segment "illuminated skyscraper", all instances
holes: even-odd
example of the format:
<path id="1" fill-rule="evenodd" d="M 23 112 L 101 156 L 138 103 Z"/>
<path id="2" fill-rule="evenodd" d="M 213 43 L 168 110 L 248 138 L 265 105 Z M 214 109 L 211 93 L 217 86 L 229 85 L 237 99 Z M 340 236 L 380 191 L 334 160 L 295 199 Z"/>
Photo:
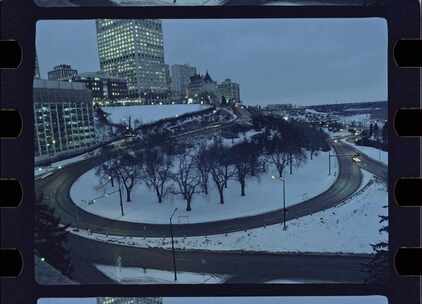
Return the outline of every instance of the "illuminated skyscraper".
<path id="1" fill-rule="evenodd" d="M 161 304 L 163 303 L 162 298 L 158 297 L 107 297 L 99 297 L 101 298 L 97 298 L 97 304 Z"/>
<path id="2" fill-rule="evenodd" d="M 106 19 L 101 19 L 96 21 L 97 35 L 97 43 L 101 70 L 111 75 L 126 79 L 128 82 L 129 96 L 134 97 L 145 95 L 152 92 L 161 93 L 168 90 L 168 66 L 165 65 L 162 26 L 161 20 L 144 19 L 136 20 Z"/>

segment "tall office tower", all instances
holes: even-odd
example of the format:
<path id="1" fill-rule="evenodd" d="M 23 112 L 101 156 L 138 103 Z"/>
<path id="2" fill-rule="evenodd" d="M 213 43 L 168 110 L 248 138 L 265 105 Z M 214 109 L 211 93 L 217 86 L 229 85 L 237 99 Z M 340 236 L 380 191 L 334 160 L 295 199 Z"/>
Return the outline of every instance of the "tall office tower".
<path id="1" fill-rule="evenodd" d="M 61 64 L 54 67 L 53 70 L 48 72 L 48 80 L 53 80 L 66 81 L 70 80 L 79 73 L 78 72 L 78 71 L 74 69 L 69 65 L 65 64 Z"/>
<path id="2" fill-rule="evenodd" d="M 158 297 L 127 297 L 123 298 L 115 297 L 99 297 L 101 298 L 97 298 L 97 304 L 161 304 L 163 303 L 162 298 Z"/>
<path id="3" fill-rule="evenodd" d="M 128 83 L 129 97 L 140 97 L 152 93 L 161 93 L 168 90 L 168 74 L 164 59 L 164 49 L 162 27 L 161 20 L 142 19 L 138 20 L 101 19 L 96 21 L 97 35 L 97 45 L 101 70 L 111 75 L 127 79 Z"/>
<path id="4" fill-rule="evenodd" d="M 34 77 L 35 79 L 39 79 L 40 77 L 39 63 L 38 61 L 37 54 L 35 54 L 35 66 Z"/>
<path id="5" fill-rule="evenodd" d="M 182 64 L 175 64 L 171 66 L 171 78 L 172 88 L 176 95 L 179 95 L 183 97 L 187 95 L 187 92 L 188 86 L 190 82 L 190 78 L 195 75 L 197 74 L 196 68 L 186 64 L 180 65 Z"/>

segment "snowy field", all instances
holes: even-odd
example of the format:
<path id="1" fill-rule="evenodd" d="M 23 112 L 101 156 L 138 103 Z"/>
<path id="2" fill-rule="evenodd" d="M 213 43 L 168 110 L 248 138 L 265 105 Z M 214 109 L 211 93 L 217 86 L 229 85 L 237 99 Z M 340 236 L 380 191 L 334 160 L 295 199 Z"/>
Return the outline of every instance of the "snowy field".
<path id="1" fill-rule="evenodd" d="M 282 224 L 252 229 L 246 231 L 200 237 L 181 237 L 175 238 L 175 247 L 179 249 L 228 250 L 263 251 L 276 252 L 317 252 L 340 253 L 372 253 L 371 244 L 387 240 L 387 235 L 378 231 L 384 224 L 379 224 L 379 215 L 388 215 L 388 209 L 383 207 L 388 204 L 388 197 L 386 185 L 375 180 L 374 176 L 368 172 L 364 171 L 364 177 L 359 193 L 337 207 L 287 222 L 287 231 L 283 230 Z M 123 237 L 91 233 L 83 230 L 73 231 L 69 228 L 71 232 L 83 237 L 95 239 L 99 241 L 144 248 L 155 247 L 171 248 L 170 238 Z"/>
<path id="2" fill-rule="evenodd" d="M 343 138 L 343 142 L 352 146 L 369 157 L 375 160 L 382 162 L 383 164 L 388 165 L 388 152 L 372 147 L 364 146 L 357 145 L 349 142 Z"/>
<path id="3" fill-rule="evenodd" d="M 99 183 L 98 178 L 95 174 L 95 169 L 90 170 L 79 178 L 73 185 L 70 192 L 73 202 L 86 211 L 107 218 L 124 221 L 163 224 L 167 224 L 170 216 L 174 209 L 178 208 L 174 219 L 175 224 L 206 222 L 258 214 L 282 208 L 282 182 L 277 179 L 272 179 L 272 175 L 277 176 L 275 168 L 271 168 L 259 178 L 249 178 L 246 185 L 246 196 L 240 196 L 240 184 L 233 180 L 229 182 L 224 194 L 225 198 L 225 205 L 220 204 L 218 193 L 211 178 L 209 182 L 209 195 L 198 194 L 192 198 L 192 211 L 186 212 L 186 203 L 180 196 L 168 195 L 162 203 L 158 203 L 155 193 L 147 188 L 143 183 L 136 185 L 132 192 L 132 202 L 124 202 L 125 216 L 121 217 L 119 196 L 116 188 L 109 187 L 104 190 L 96 190 Z M 318 156 L 314 156 L 313 160 L 308 159 L 302 167 L 293 169 L 293 175 L 289 175 L 289 169 L 285 168 L 286 188 L 286 206 L 292 205 L 313 197 L 326 190 L 333 184 L 336 178 L 337 160 L 332 160 L 333 175 L 328 176 L 328 152 L 320 152 Z M 95 203 L 91 204 L 86 202 L 95 199 Z"/>
<path id="4" fill-rule="evenodd" d="M 197 284 L 214 284 L 223 283 L 230 276 L 226 276 L 203 273 L 177 272 L 177 281 L 174 281 L 174 273 L 170 271 L 151 269 L 144 269 L 140 267 L 123 267 L 97 264 L 95 267 L 108 277 L 117 282 L 123 284 Z"/>
<path id="5" fill-rule="evenodd" d="M 175 104 L 173 105 L 145 105 L 127 106 L 105 107 L 102 108 L 105 112 L 110 113 L 109 119 L 114 123 L 118 123 L 122 121 L 127 121 L 130 115 L 133 123 L 136 118 L 142 123 L 148 123 L 162 119 L 172 117 L 186 113 L 198 111 L 207 108 L 207 106 L 196 104 Z"/>

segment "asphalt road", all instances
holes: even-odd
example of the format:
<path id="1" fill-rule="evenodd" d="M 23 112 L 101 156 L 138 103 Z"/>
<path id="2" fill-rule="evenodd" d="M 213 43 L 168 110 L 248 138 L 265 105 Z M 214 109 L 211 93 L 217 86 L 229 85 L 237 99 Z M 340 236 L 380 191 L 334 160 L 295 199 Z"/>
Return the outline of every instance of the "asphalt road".
<path id="1" fill-rule="evenodd" d="M 239 252 L 192 251 L 176 250 L 176 257 L 177 271 L 182 271 L 213 274 L 227 276 L 225 283 L 262 283 L 281 278 L 294 281 L 333 282 L 361 283 L 367 277 L 362 265 L 368 263 L 370 255 L 362 255 L 306 254 L 282 254 Z M 92 264 L 117 265 L 118 257 L 121 257 L 122 267 L 134 267 L 139 268 L 140 275 L 145 269 L 155 269 L 172 271 L 173 267 L 171 251 L 154 248 L 136 248 L 100 242 L 87 239 L 72 235 L 70 239 L 71 255 L 75 270 L 71 278 L 83 284 L 102 283 L 112 283 L 109 279 L 104 277 Z"/>
<path id="2" fill-rule="evenodd" d="M 169 224 L 149 224 L 124 222 L 105 218 L 86 212 L 73 203 L 69 194 L 70 188 L 80 175 L 99 164 L 99 159 L 91 159 L 67 166 L 50 176 L 37 182 L 36 191 L 44 193 L 44 201 L 54 208 L 56 213 L 61 219 L 62 223 L 85 229 L 89 229 L 93 232 L 104 233 L 119 235 L 149 237 L 163 237 L 169 235 Z M 348 157 L 339 157 L 339 172 L 336 180 L 328 190 L 317 196 L 287 208 L 286 220 L 295 219 L 337 206 L 339 204 L 352 195 L 361 185 L 362 175 L 358 166 Z M 232 219 L 201 223 L 189 224 L 180 224 L 174 225 L 174 236 L 200 236 L 240 231 L 280 223 L 283 217 L 283 208 L 276 210 L 256 215 Z M 337 154 L 352 154 L 352 147 L 343 143 L 333 143 Z M 368 163 L 369 169 L 378 169 L 377 164 Z M 328 158 L 327 160 L 327 171 L 320 174 L 328 174 Z"/>

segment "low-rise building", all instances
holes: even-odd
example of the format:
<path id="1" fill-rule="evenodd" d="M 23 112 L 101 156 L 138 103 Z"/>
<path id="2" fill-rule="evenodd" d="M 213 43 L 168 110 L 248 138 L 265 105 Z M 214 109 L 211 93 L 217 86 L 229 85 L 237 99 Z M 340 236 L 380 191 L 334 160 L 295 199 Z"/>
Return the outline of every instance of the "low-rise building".
<path id="1" fill-rule="evenodd" d="M 127 80 L 120 78 L 110 76 L 103 72 L 89 72 L 85 73 L 82 73 L 73 77 L 71 81 L 76 82 L 84 83 L 87 88 L 92 92 L 93 101 L 94 103 L 105 104 L 117 100 L 128 98 L 128 89 Z"/>
<path id="2" fill-rule="evenodd" d="M 227 79 L 218 85 L 218 87 L 219 95 L 223 97 L 227 102 L 234 103 L 240 103 L 240 88 L 239 84 L 231 81 L 231 79 Z"/>
<path id="3" fill-rule="evenodd" d="M 54 67 L 53 70 L 48 72 L 48 79 L 51 80 L 67 81 L 72 79 L 72 78 L 78 74 L 78 71 L 72 68 L 70 65 L 66 64 L 61 64 Z"/>
<path id="4" fill-rule="evenodd" d="M 75 83 L 71 82 L 34 79 L 33 88 L 34 130 L 34 146 L 35 158 L 39 160 L 46 159 L 71 152 L 83 151 L 96 143 L 93 112 L 92 95 L 83 83 Z"/>

